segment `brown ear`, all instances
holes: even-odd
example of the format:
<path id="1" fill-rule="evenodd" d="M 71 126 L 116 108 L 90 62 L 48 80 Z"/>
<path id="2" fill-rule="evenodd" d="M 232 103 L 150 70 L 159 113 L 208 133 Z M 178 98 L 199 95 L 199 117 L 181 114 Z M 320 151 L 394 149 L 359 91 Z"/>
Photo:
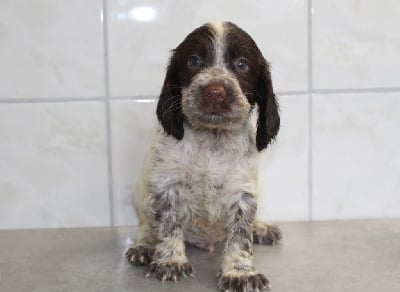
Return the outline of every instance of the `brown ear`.
<path id="1" fill-rule="evenodd" d="M 157 107 L 157 116 L 166 133 L 174 137 L 180 141 L 183 137 L 184 133 L 183 124 L 183 116 L 181 106 L 181 90 L 178 78 L 178 74 L 176 60 L 176 51 L 173 51 L 173 55 L 171 56 L 163 86 L 158 102 Z"/>
<path id="2" fill-rule="evenodd" d="M 258 97 L 257 95 L 258 115 L 257 125 L 256 140 L 256 144 L 257 148 L 260 152 L 266 148 L 276 136 L 278 132 L 280 125 L 280 121 L 278 105 L 273 89 L 269 67 L 268 63 L 264 60 L 262 60 L 261 65 L 257 87 Z"/>

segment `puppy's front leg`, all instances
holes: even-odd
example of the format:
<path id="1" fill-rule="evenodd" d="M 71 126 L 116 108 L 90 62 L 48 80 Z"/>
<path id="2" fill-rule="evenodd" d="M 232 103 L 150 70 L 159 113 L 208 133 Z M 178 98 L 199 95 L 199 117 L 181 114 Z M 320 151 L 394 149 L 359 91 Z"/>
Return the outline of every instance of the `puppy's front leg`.
<path id="1" fill-rule="evenodd" d="M 222 291 L 263 291 L 268 290 L 270 286 L 268 280 L 264 275 L 257 272 L 253 264 L 252 239 L 252 222 L 254 219 L 257 207 L 256 197 L 249 193 L 244 193 L 234 199 L 230 205 L 226 215 L 227 219 L 226 223 L 227 237 L 223 254 L 221 269 L 219 275 L 219 289 Z"/>
<path id="2" fill-rule="evenodd" d="M 177 210 L 178 200 L 178 192 L 175 187 L 170 187 L 169 189 L 163 192 L 151 195 L 150 200 L 153 216 L 153 227 L 159 242 L 155 245 L 155 250 L 152 261 L 148 267 L 147 277 L 153 276 L 162 281 L 168 280 L 177 281 L 182 276 L 193 276 L 193 271 L 192 267 L 188 262 L 185 252 L 185 247 L 183 237 L 182 227 L 178 221 L 178 214 Z"/>

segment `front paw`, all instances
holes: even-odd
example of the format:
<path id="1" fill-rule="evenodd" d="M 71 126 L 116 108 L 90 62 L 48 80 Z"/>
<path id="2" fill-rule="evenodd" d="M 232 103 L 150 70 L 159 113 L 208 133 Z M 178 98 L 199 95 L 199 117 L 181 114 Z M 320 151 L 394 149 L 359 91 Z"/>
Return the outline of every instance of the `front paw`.
<path id="1" fill-rule="evenodd" d="M 253 232 L 253 242 L 257 244 L 272 245 L 274 245 L 278 243 L 282 238 L 282 234 L 278 226 L 274 225 L 270 225 L 263 223 L 257 223 L 259 224 L 255 224 Z"/>
<path id="2" fill-rule="evenodd" d="M 154 249 L 150 247 L 143 245 L 137 245 L 135 246 L 130 248 L 126 251 L 125 255 L 127 260 L 131 263 L 135 265 L 148 265 L 151 261 L 152 256 L 154 252 Z"/>
<path id="3" fill-rule="evenodd" d="M 192 265 L 188 263 L 166 262 L 152 262 L 148 267 L 146 277 L 154 277 L 161 281 L 178 281 L 182 276 L 186 277 L 188 276 L 193 277 L 193 270 Z"/>
<path id="4" fill-rule="evenodd" d="M 238 274 L 236 275 L 233 274 L 223 275 L 220 276 L 218 286 L 221 291 L 238 292 L 246 291 L 248 292 L 269 291 L 270 287 L 271 287 L 268 280 L 264 275 L 259 273 L 257 274 Z"/>

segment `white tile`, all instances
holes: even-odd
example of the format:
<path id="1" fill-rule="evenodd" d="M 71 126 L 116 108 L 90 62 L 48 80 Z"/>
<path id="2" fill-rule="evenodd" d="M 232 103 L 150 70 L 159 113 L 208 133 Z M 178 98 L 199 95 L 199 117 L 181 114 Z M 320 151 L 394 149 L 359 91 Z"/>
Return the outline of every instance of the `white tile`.
<path id="1" fill-rule="evenodd" d="M 341 0 L 335 1 L 325 0 L 313 1 L 314 12 L 313 17 L 313 48 L 314 82 L 315 88 L 341 88 L 400 87 L 400 81 L 398 77 L 400 73 L 400 2 L 396 0 L 388 0 L 383 2 L 378 0 L 362 1 L 355 1 Z"/>
<path id="2" fill-rule="evenodd" d="M 176 0 L 165 2 L 153 0 L 149 1 L 121 0 L 117 1 L 108 1 L 109 19 L 109 47 L 111 87 L 112 96 L 151 96 L 158 95 L 160 91 L 170 50 L 174 48 L 183 40 L 185 36 L 195 28 L 211 20 L 220 19 L 232 21 L 247 31 L 255 40 L 266 57 L 272 64 L 272 73 L 275 89 L 279 91 L 298 90 L 304 90 L 307 86 L 307 25 L 306 0 L 294 0 L 272 1 L 256 0 L 246 1 L 246 5 L 239 1 L 212 1 L 200 0 L 195 3 L 188 1 Z M 154 20 L 146 22 L 136 21 L 132 16 L 132 11 L 141 7 L 146 7 L 154 10 L 155 16 Z"/>
<path id="3" fill-rule="evenodd" d="M 89 0 L 85 1 L 75 0 L 66 1 L 60 0 L 23 0 L 19 1 L 3 0 L 0 3 L 0 78 L 1 82 L 0 91 L 0 99 L 31 98 L 66 97 L 77 96 L 81 97 L 100 96 L 104 95 L 103 45 L 101 16 L 102 0 Z"/>
<path id="4" fill-rule="evenodd" d="M 115 225 L 136 225 L 138 221 L 133 206 L 133 186 L 139 174 L 143 160 L 157 125 L 157 120 L 155 112 L 156 101 L 142 100 L 145 101 L 111 101 L 111 127 L 112 136 L 114 191 L 114 213 Z"/>
<path id="5" fill-rule="evenodd" d="M 109 224 L 109 210 L 107 186 L 107 171 L 104 104 L 96 102 L 79 102 L 75 103 L 62 103 L 0 104 L 0 228 L 33 228 L 99 226 Z"/>
<path id="6" fill-rule="evenodd" d="M 307 220 L 309 215 L 308 204 L 308 99 L 306 95 L 298 96 L 286 96 L 280 97 L 280 103 L 281 127 L 275 143 L 265 151 L 260 168 L 260 174 L 259 179 L 261 187 L 260 203 L 258 213 L 260 217 L 267 220 L 278 221 Z"/>
<path id="7" fill-rule="evenodd" d="M 318 219 L 334 219 L 400 216 L 400 137 L 399 133 L 400 117 L 400 93 L 316 95 L 314 99 L 313 120 L 313 192 L 313 218 Z"/>

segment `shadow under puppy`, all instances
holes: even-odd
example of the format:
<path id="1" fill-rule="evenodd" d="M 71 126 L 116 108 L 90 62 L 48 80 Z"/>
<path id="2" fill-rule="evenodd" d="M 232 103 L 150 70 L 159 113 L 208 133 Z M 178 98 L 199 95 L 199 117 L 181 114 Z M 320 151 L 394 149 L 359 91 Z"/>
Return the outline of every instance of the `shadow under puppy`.
<path id="1" fill-rule="evenodd" d="M 169 280 L 176 281 L 182 276 L 193 276 L 193 269 L 185 254 L 185 241 L 211 252 L 217 244 L 224 244 L 220 270 L 218 274 L 218 287 L 224 291 L 259 291 L 268 290 L 270 286 L 267 278 L 256 270 L 253 264 L 252 243 L 274 244 L 282 238 L 278 227 L 269 225 L 256 219 L 258 187 L 258 166 L 259 154 L 277 135 L 280 123 L 277 101 L 274 94 L 268 64 L 255 43 L 248 34 L 231 22 L 212 22 L 195 29 L 172 53 L 157 108 L 157 114 L 160 124 L 144 164 L 135 192 L 135 206 L 139 221 L 135 244 L 126 253 L 127 261 L 137 265 L 148 265 L 147 277 L 153 276 L 162 281 Z M 250 118 L 253 111 L 257 110 L 257 125 L 253 125 Z"/>

